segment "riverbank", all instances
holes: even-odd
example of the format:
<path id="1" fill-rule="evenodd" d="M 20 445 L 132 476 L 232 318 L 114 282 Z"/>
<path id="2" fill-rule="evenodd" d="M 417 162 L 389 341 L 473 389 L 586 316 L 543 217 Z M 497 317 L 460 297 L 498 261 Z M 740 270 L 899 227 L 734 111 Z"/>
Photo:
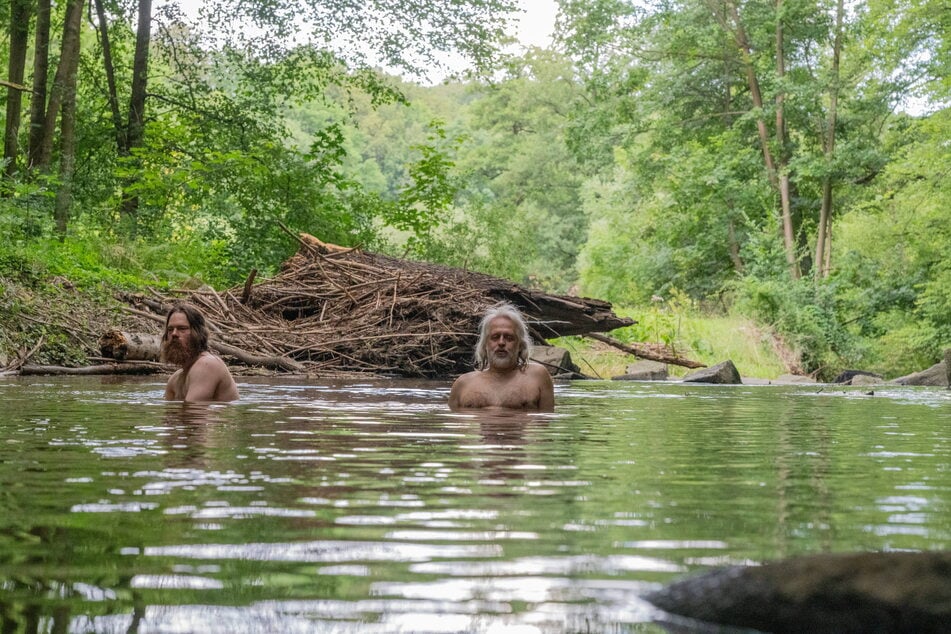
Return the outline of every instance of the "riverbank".
<path id="1" fill-rule="evenodd" d="M 119 302 L 113 295 L 120 289 L 103 284 L 81 288 L 69 279 L 59 276 L 44 278 L 24 273 L 17 278 L 0 275 L 0 369 L 14 370 L 27 363 L 44 365 L 77 366 L 91 364 L 98 353 L 98 335 L 110 328 L 128 328 L 135 322 L 128 314 L 123 313 Z"/>
<path id="2" fill-rule="evenodd" d="M 134 331 L 141 330 L 142 320 L 129 312 L 127 304 L 116 297 L 121 293 L 138 292 L 145 290 L 103 282 L 74 282 L 61 275 L 44 275 L 37 271 L 8 272 L 0 275 L 0 370 L 14 370 L 26 364 L 71 367 L 90 365 L 99 362 L 99 335 L 111 329 Z M 641 310 L 631 308 L 618 310 L 619 314 L 636 319 L 640 324 L 618 331 L 632 341 L 648 327 L 657 330 L 658 334 L 653 340 L 673 345 L 679 351 L 710 366 L 728 358 L 733 360 L 744 377 L 772 378 L 788 372 L 795 361 L 793 352 L 785 349 L 777 338 L 748 320 L 735 317 L 707 317 L 688 315 L 659 319 L 655 309 Z M 574 361 L 585 375 L 606 378 L 624 374 L 627 366 L 638 359 L 603 343 L 580 337 L 565 337 L 552 342 L 569 350 Z M 670 371 L 674 377 L 683 375 L 688 369 L 671 366 Z M 675 325 L 676 331 L 660 333 L 661 323 Z"/>

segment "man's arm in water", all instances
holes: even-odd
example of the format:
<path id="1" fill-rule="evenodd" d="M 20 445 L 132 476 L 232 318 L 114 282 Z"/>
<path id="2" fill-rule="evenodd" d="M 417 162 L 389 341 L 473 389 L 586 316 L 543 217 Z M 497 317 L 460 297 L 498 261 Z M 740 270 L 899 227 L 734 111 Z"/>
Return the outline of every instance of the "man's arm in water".
<path id="1" fill-rule="evenodd" d="M 532 363 L 527 367 L 537 377 L 539 393 L 538 406 L 539 411 L 544 412 L 554 412 L 554 388 L 552 379 L 548 370 L 543 365 Z"/>
<path id="2" fill-rule="evenodd" d="M 179 369 L 172 374 L 167 383 L 165 393 L 164 400 L 178 400 L 176 387 L 177 387 L 183 370 Z"/>
<path id="3" fill-rule="evenodd" d="M 448 404 L 451 411 L 457 411 L 462 408 L 461 401 L 461 397 L 465 389 L 465 385 L 468 381 L 469 374 L 465 374 L 458 377 L 451 386 Z"/>

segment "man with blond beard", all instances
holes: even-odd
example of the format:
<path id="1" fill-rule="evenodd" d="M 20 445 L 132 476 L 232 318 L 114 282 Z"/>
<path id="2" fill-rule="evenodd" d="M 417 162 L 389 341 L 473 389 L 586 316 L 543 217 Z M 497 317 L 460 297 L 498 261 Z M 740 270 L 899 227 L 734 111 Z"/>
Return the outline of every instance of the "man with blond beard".
<path id="1" fill-rule="evenodd" d="M 167 314 L 161 349 L 161 361 L 182 367 L 169 378 L 164 399 L 191 402 L 228 402 L 239 398 L 237 387 L 229 370 L 222 360 L 208 350 L 209 331 L 202 313 L 195 307 L 185 303 L 180 303 L 173 307 Z"/>
<path id="2" fill-rule="evenodd" d="M 462 375 L 452 385 L 448 404 L 453 411 L 469 409 L 512 409 L 550 412 L 554 410 L 554 391 L 551 376 L 545 367 L 529 360 L 531 351 L 531 342 L 526 324 L 520 312 L 512 305 L 503 303 L 488 310 L 481 321 L 479 338 L 475 351 L 477 370 Z"/>

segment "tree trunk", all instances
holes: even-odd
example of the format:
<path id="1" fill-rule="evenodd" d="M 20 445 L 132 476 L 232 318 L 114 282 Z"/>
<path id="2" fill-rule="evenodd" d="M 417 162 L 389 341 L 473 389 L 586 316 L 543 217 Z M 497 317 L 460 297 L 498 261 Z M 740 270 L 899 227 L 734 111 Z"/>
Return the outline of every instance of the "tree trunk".
<path id="1" fill-rule="evenodd" d="M 22 85 L 28 44 L 31 7 L 31 0 L 12 0 L 10 8 L 9 51 L 9 58 L 7 79 L 10 83 Z M 6 175 L 13 176 L 17 170 L 18 141 L 22 107 L 22 88 L 9 86 L 7 95 L 6 118 L 4 137 L 4 158 L 6 162 Z"/>
<path id="2" fill-rule="evenodd" d="M 107 81 L 108 99 L 116 135 L 117 151 L 121 154 L 127 151 L 127 132 L 120 113 L 115 72 L 108 30 L 108 23 L 102 0 L 94 0 L 98 21 L 98 28 L 103 55 L 103 63 Z"/>
<path id="3" fill-rule="evenodd" d="M 732 24 L 730 28 L 739 51 L 746 74 L 749 89 L 754 108 L 763 113 L 763 101 L 760 86 L 753 62 L 752 48 L 742 25 L 736 3 L 728 2 Z M 761 146 L 769 180 L 775 189 L 779 189 L 776 165 L 770 148 L 768 127 L 764 118 L 761 113 L 756 120 L 757 131 Z"/>
<path id="4" fill-rule="evenodd" d="M 63 37 L 60 58 L 56 73 L 50 93 L 44 120 L 41 142 L 39 147 L 36 166 L 47 171 L 52 160 L 53 144 L 56 127 L 56 123 L 60 113 L 69 81 L 70 67 L 73 63 L 78 64 L 79 36 L 79 29 L 81 22 L 83 0 L 69 0 L 66 5 Z M 75 47 L 76 55 L 69 54 Z M 75 82 L 75 70 L 72 75 Z"/>
<path id="5" fill-rule="evenodd" d="M 782 233 L 785 253 L 790 275 L 794 280 L 800 278 L 800 270 L 796 254 L 795 229 L 792 212 L 792 196 L 785 150 L 784 94 L 780 91 L 776 98 L 776 127 L 774 138 L 777 144 L 775 157 L 770 144 L 769 127 L 763 114 L 764 104 L 760 83 L 755 69 L 752 46 L 744 29 L 737 4 L 731 0 L 725 3 L 728 10 L 728 19 L 718 17 L 719 24 L 732 35 L 744 69 L 754 109 L 760 113 L 756 118 L 756 126 L 769 182 L 780 197 L 780 216 L 782 223 Z M 777 74 L 781 76 L 785 72 L 783 32 L 780 20 L 777 26 L 776 36 Z M 781 0 L 778 0 L 777 11 L 781 8 Z"/>
<path id="6" fill-rule="evenodd" d="M 112 358 L 122 361 L 127 360 L 146 360 L 153 361 L 159 359 L 161 350 L 161 335 L 134 333 L 129 333 L 116 330 L 109 330 L 100 337 L 99 341 L 100 351 L 103 357 Z"/>
<path id="7" fill-rule="evenodd" d="M 829 107 L 824 138 L 824 154 L 826 166 L 826 172 L 823 178 L 822 196 L 816 246 L 816 269 L 815 274 L 817 279 L 827 277 L 829 273 L 831 256 L 831 216 L 833 208 L 833 178 L 830 172 L 835 153 L 835 131 L 837 120 L 837 105 L 839 89 L 840 63 L 844 14 L 844 0 L 837 1 L 835 33 L 832 54 L 832 62 Z"/>
<path id="8" fill-rule="evenodd" d="M 701 362 L 683 357 L 667 347 L 659 344 L 635 343 L 624 343 L 612 337 L 598 333 L 586 333 L 584 336 L 607 344 L 640 358 L 690 368 L 701 368 L 706 366 Z"/>
<path id="9" fill-rule="evenodd" d="M 102 375 L 125 374 L 151 374 L 174 371 L 174 367 L 157 364 L 133 363 L 112 363 L 92 366 L 73 367 L 38 365 L 23 365 L 19 372 L 22 375 Z"/>
<path id="10" fill-rule="evenodd" d="M 56 195 L 55 210 L 56 232 L 61 240 L 65 237 L 72 201 L 73 176 L 75 169 L 75 131 L 76 89 L 80 47 L 80 34 L 83 0 L 72 0 L 67 7 L 67 21 L 64 26 L 64 32 L 60 66 L 63 71 L 61 131 L 60 182 Z"/>
<path id="11" fill-rule="evenodd" d="M 790 276 L 794 279 L 798 279 L 801 273 L 796 252 L 796 229 L 793 217 L 791 189 L 789 170 L 789 153 L 787 148 L 785 114 L 785 94 L 783 86 L 785 75 L 785 48 L 783 18 L 783 0 L 776 0 L 775 55 L 776 73 L 779 87 L 775 97 L 775 135 L 776 151 L 778 155 L 777 166 L 779 178 L 779 188 L 784 245 Z"/>
<path id="12" fill-rule="evenodd" d="M 727 219 L 728 237 L 728 243 L 729 255 L 735 272 L 739 274 L 743 273 L 745 269 L 744 263 L 740 254 L 740 246 L 736 235 L 735 224 L 732 218 Z"/>
<path id="13" fill-rule="evenodd" d="M 132 79 L 127 131 L 125 141 L 125 148 L 120 148 L 120 154 L 130 154 L 133 149 L 141 146 L 144 138 L 144 117 L 146 100 L 151 32 L 151 0 L 139 0 L 138 7 L 138 19 Z M 134 195 L 126 195 L 122 203 L 122 212 L 133 221 L 130 225 L 135 226 L 134 220 L 138 209 L 138 197 Z"/>
<path id="14" fill-rule="evenodd" d="M 39 161 L 44 138 L 49 61 L 49 47 L 51 0 L 38 0 L 35 33 L 33 71 L 33 92 L 31 102 L 31 106 L 28 157 L 28 167 L 32 169 Z"/>

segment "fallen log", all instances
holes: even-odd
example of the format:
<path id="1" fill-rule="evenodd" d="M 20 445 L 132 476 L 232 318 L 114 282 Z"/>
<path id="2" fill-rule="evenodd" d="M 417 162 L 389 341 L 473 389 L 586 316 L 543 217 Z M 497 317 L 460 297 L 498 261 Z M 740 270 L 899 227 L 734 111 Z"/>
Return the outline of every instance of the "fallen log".
<path id="1" fill-rule="evenodd" d="M 129 360 L 146 360 L 153 361 L 159 359 L 161 348 L 161 336 L 153 334 L 130 333 L 112 329 L 102 334 L 99 339 L 100 351 L 103 357 L 115 359 L 120 361 Z"/>
<path id="2" fill-rule="evenodd" d="M 23 365 L 18 372 L 22 375 L 100 375 L 123 374 L 151 374 L 175 370 L 170 366 L 155 364 L 120 363 L 110 363 L 91 366 L 73 367 L 42 365 Z"/>
<path id="3" fill-rule="evenodd" d="M 213 340 L 209 342 L 209 346 L 221 354 L 226 354 L 234 357 L 246 364 L 250 366 L 259 366 L 271 369 L 278 369 L 293 372 L 305 372 L 306 370 L 304 366 L 287 357 L 279 356 L 268 356 L 256 355 L 231 345 L 218 341 Z"/>
<path id="4" fill-rule="evenodd" d="M 640 358 L 690 368 L 698 368 L 707 367 L 703 363 L 683 357 L 665 346 L 658 344 L 637 343 L 627 344 L 609 336 L 597 333 L 588 333 L 584 336 L 607 344 Z"/>
<path id="5" fill-rule="evenodd" d="M 159 335 L 139 333 L 129 333 L 116 330 L 110 330 L 100 336 L 99 343 L 102 356 L 120 361 L 140 360 L 145 361 L 156 361 L 160 359 L 161 339 Z M 301 373 L 306 371 L 303 365 L 287 357 L 255 354 L 229 344 L 212 339 L 208 346 L 220 354 L 232 356 L 247 365 L 264 367 L 270 369 Z"/>

